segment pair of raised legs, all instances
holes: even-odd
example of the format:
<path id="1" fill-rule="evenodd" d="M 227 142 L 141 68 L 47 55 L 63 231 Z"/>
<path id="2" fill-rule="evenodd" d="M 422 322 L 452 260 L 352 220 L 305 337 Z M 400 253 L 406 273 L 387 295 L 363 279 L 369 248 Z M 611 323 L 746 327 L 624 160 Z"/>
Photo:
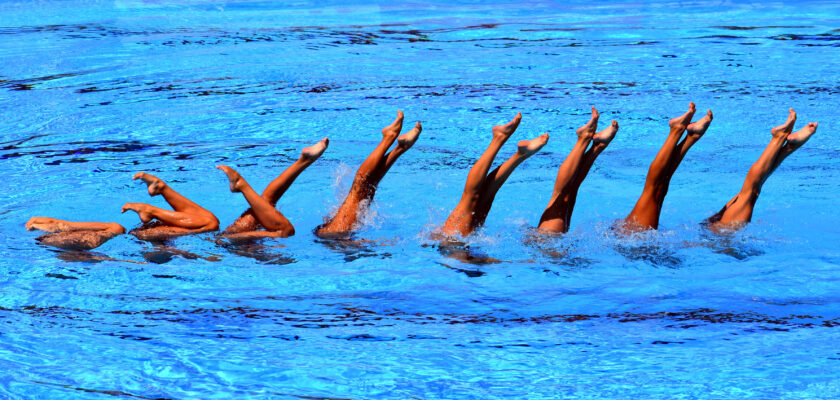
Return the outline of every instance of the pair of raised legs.
<path id="1" fill-rule="evenodd" d="M 419 122 L 406 134 L 400 135 L 404 118 L 402 111 L 398 111 L 396 119 L 389 125 L 382 129 L 382 140 L 357 170 L 349 193 L 334 215 L 323 224 L 316 228 L 315 233 L 320 236 L 327 237 L 346 234 L 355 228 L 363 210 L 373 199 L 379 183 L 399 157 L 412 147 L 423 129 Z M 388 151 L 396 141 L 396 146 L 390 151 Z"/>
<path id="2" fill-rule="evenodd" d="M 691 120 L 696 110 L 693 101 L 686 113 L 669 121 L 670 130 L 665 142 L 650 165 L 642 194 L 628 216 L 619 223 L 619 228 L 625 232 L 632 232 L 658 228 L 661 211 L 664 200 L 669 188 L 671 178 L 688 151 L 705 133 L 713 118 L 711 110 L 701 119 L 692 124 Z"/>
<path id="3" fill-rule="evenodd" d="M 791 107 L 787 121 L 783 124 L 771 129 L 772 138 L 760 157 L 750 168 L 740 191 L 717 213 L 707 220 L 708 227 L 713 230 L 730 229 L 736 229 L 751 221 L 754 207 L 765 181 L 787 157 L 804 144 L 816 130 L 819 123 L 813 122 L 809 123 L 797 132 L 793 132 L 796 116 L 795 112 Z"/>
<path id="4" fill-rule="evenodd" d="M 576 130 L 578 139 L 571 151 L 559 168 L 553 191 L 548 204 L 539 221 L 538 230 L 545 233 L 564 233 L 569 230 L 570 222 L 579 189 L 596 159 L 612 140 L 618 130 L 618 123 L 613 120 L 608 128 L 596 133 L 600 113 L 593 107 L 590 121 Z"/>
<path id="5" fill-rule="evenodd" d="M 490 210 L 493 201 L 498 191 L 516 167 L 529 157 L 541 149 L 547 142 L 550 136 L 546 133 L 534 139 L 520 141 L 516 152 L 507 160 L 498 167 L 490 172 L 490 168 L 499 150 L 516 130 L 521 121 L 522 115 L 518 114 L 507 124 L 492 127 L 492 139 L 487 149 L 469 171 L 461 199 L 441 228 L 441 232 L 446 235 L 468 235 L 483 224 Z"/>

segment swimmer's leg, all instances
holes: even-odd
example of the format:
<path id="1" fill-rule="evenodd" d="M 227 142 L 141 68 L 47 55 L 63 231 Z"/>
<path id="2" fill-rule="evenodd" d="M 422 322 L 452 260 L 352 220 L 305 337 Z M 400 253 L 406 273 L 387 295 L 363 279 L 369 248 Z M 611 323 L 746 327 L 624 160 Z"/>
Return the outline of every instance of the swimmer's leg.
<path id="1" fill-rule="evenodd" d="M 482 188 L 487 178 L 487 174 L 498 152 L 502 146 L 516 130 L 523 117 L 518 113 L 508 124 L 494 126 L 492 130 L 493 136 L 487 149 L 480 157 L 469 171 L 461 199 L 442 227 L 442 232 L 449 235 L 456 234 L 466 235 L 472 233 L 473 227 L 472 219 L 479 202 Z"/>
<path id="2" fill-rule="evenodd" d="M 226 173 L 229 180 L 230 188 L 231 192 L 241 192 L 249 204 L 257 220 L 266 230 L 280 233 L 282 237 L 287 237 L 294 234 L 294 229 L 292 225 L 285 216 L 276 209 L 268 200 L 256 193 L 242 176 L 238 172 L 227 166 L 220 165 L 216 167 Z"/>
<path id="3" fill-rule="evenodd" d="M 82 222 L 75 222 L 43 217 L 33 217 L 25 225 L 28 230 L 42 230 L 50 233 L 38 238 L 38 243 L 68 250 L 89 250 L 98 247 L 115 236 L 125 233 L 125 229 L 120 225 L 116 223 Z"/>
<path id="4" fill-rule="evenodd" d="M 175 191 L 164 182 L 155 176 L 140 171 L 131 179 L 142 179 L 148 186 L 150 196 L 162 195 L 175 211 L 166 210 L 143 203 L 126 203 L 122 209 L 123 213 L 128 210 L 135 211 L 144 223 L 156 218 L 168 226 L 189 229 L 195 233 L 214 230 L 218 229 L 219 221 L 213 214 Z"/>
<path id="5" fill-rule="evenodd" d="M 585 179 L 598 156 L 605 150 L 615 135 L 618 129 L 618 125 L 616 121 L 611 121 L 611 125 L 594 136 L 592 145 L 584 156 L 580 167 L 575 177 L 572 187 L 567 208 L 566 223 L 569 227 L 572 214 L 576 201 L 577 194 L 582 183 Z"/>
<path id="6" fill-rule="evenodd" d="M 519 142 L 517 152 L 501 165 L 489 173 L 482 186 L 478 202 L 474 214 L 471 230 L 475 229 L 483 224 L 491 208 L 494 198 L 501 187 L 518 165 L 544 147 L 549 138 L 548 132 L 535 138 L 530 140 L 524 140 Z"/>
<path id="7" fill-rule="evenodd" d="M 396 140 L 402 128 L 404 116 L 402 111 L 398 111 L 398 115 L 394 122 L 382 130 L 383 139 L 358 169 L 349 193 L 335 215 L 328 222 L 316 229 L 316 234 L 331 234 L 348 232 L 352 230 L 358 219 L 362 200 L 372 200 L 376 188 L 371 178 L 375 178 L 376 172 L 384 167 L 386 160 L 386 153 Z"/>
<path id="8" fill-rule="evenodd" d="M 687 128 L 695 111 L 695 103 L 690 103 L 688 112 L 679 117 L 669 120 L 670 131 L 664 144 L 650 165 L 642 194 L 631 212 L 624 220 L 623 229 L 631 230 L 657 229 L 662 204 L 667 193 L 670 176 L 679 163 L 677 160 L 680 154 L 680 138 Z"/>
<path id="9" fill-rule="evenodd" d="M 790 155 L 810 138 L 816 131 L 817 123 L 810 123 L 796 133 L 791 133 L 796 119 L 796 114 L 791 108 L 787 122 L 771 130 L 772 139 L 759 158 L 750 168 L 741 189 L 737 195 L 726 204 L 722 210 L 708 220 L 713 228 L 717 227 L 736 228 L 751 221 L 754 207 L 766 179 L 770 176 L 786 157 Z"/>
<path id="10" fill-rule="evenodd" d="M 594 136 L 597 126 L 599 115 L 596 109 L 592 106 L 592 114 L 589 122 L 576 130 L 578 140 L 567 157 L 559 167 L 552 194 L 548 204 L 539 221 L 538 229 L 545 232 L 566 232 L 568 228 L 567 216 L 572 212 L 568 209 L 570 202 L 570 198 L 577 175 L 584 160 L 587 149 Z"/>
<path id="11" fill-rule="evenodd" d="M 267 186 L 261 195 L 273 208 L 285 192 L 302 172 L 311 165 L 321 156 L 328 146 L 329 142 L 327 137 L 312 146 L 307 147 L 302 150 L 301 157 L 285 170 Z M 257 231 L 259 224 L 252 208 L 248 208 L 237 220 L 225 229 L 224 234 Z M 270 237 L 277 237 L 275 234 Z"/>

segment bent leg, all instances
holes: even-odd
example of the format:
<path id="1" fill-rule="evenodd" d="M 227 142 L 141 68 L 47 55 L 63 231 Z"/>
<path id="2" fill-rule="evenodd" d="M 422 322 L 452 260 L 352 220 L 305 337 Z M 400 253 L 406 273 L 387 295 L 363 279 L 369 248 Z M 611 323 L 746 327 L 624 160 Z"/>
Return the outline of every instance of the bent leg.
<path id="1" fill-rule="evenodd" d="M 661 207 L 667 192 L 670 176 L 679 164 L 680 140 L 682 134 L 687 128 L 695 111 L 694 103 L 690 103 L 688 112 L 669 121 L 670 130 L 667 139 L 651 164 L 647 175 L 643 192 L 629 215 L 624 219 L 624 228 L 633 230 L 656 229 L 658 225 Z"/>
<path id="2" fill-rule="evenodd" d="M 261 196 L 269 202 L 273 208 L 285 192 L 302 172 L 316 161 L 324 152 L 328 146 L 329 142 L 329 138 L 325 138 L 314 145 L 307 147 L 302 150 L 300 158 L 285 170 L 266 187 Z M 259 229 L 259 224 L 252 208 L 248 208 L 238 219 L 224 230 L 226 234 L 255 231 Z"/>
<path id="3" fill-rule="evenodd" d="M 230 188 L 231 192 L 241 192 L 249 204 L 257 221 L 269 231 L 279 232 L 282 237 L 287 237 L 294 234 L 294 229 L 291 223 L 265 198 L 257 194 L 247 182 L 238 172 L 227 166 L 218 166 L 217 168 L 225 172 L 229 180 Z"/>
<path id="4" fill-rule="evenodd" d="M 120 225 L 116 223 L 84 222 L 75 222 L 43 217 L 33 217 L 25 225 L 27 230 L 40 230 L 51 233 L 39 237 L 37 241 L 41 244 L 68 250 L 89 250 L 98 247 L 115 236 L 125 233 L 125 229 Z"/>
<path id="5" fill-rule="evenodd" d="M 159 178 L 144 172 L 139 172 L 131 179 L 140 179 L 147 184 L 150 196 L 162 195 L 167 202 L 173 207 L 174 211 L 165 210 L 142 203 L 127 203 L 123 207 L 122 212 L 129 210 L 137 212 L 142 222 L 147 222 L 153 219 L 158 219 L 167 225 L 201 231 L 209 231 L 218 229 L 219 221 L 212 213 L 178 193 Z"/>
<path id="6" fill-rule="evenodd" d="M 39 230 L 52 233 L 71 231 L 107 231 L 119 234 L 125 233 L 125 228 L 116 223 L 86 222 L 75 222 L 46 217 L 33 217 L 25 224 L 26 230 Z"/>
<path id="7" fill-rule="evenodd" d="M 167 210 L 143 203 L 126 203 L 122 208 L 123 213 L 129 210 L 133 211 L 137 213 L 142 222 L 146 223 L 155 219 L 160 221 L 167 226 L 187 229 L 194 232 L 201 232 L 214 230 L 218 228 L 218 222 L 214 226 L 205 216 L 192 213 L 180 212 Z"/>

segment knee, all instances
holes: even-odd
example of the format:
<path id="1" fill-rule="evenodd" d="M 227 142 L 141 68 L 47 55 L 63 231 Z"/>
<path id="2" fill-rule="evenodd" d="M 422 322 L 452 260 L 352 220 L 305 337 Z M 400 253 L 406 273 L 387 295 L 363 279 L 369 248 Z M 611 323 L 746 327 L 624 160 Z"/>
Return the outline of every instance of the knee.
<path id="1" fill-rule="evenodd" d="M 126 229 L 121 225 L 117 223 L 108 223 L 108 227 L 107 230 L 116 234 L 122 234 L 126 233 Z"/>
<path id="2" fill-rule="evenodd" d="M 294 227 L 290 224 L 288 226 L 280 230 L 281 235 L 284 237 L 291 237 L 291 236 L 295 235 L 295 231 Z"/>

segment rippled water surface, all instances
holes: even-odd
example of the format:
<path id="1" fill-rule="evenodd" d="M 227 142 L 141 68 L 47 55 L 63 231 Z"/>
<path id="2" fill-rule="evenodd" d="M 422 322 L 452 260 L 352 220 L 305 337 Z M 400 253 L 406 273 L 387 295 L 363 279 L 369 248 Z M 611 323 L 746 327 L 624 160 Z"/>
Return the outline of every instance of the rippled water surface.
<path id="1" fill-rule="evenodd" d="M 614 398 L 827 399 L 840 397 L 840 249 L 838 126 L 840 4 L 833 2 L 570 2 L 375 3 L 144 1 L 13 1 L 0 3 L 0 175 L 5 186 L 0 201 L 0 398 L 430 398 Z M 214 165 L 231 164 L 260 190 L 312 143 L 326 136 L 332 141 L 325 155 L 299 178 L 278 205 L 298 229 L 295 237 L 248 246 L 218 245 L 210 234 L 182 238 L 158 247 L 124 234 L 90 253 L 61 252 L 38 245 L 22 224 L 33 215 L 138 225 L 137 215 L 119 213 L 128 200 L 165 204 L 130 177 L 137 171 L 153 172 L 230 224 L 247 206 Z M 428 236 L 457 203 L 468 169 L 488 144 L 491 126 L 509 120 L 518 110 L 525 116 L 514 140 L 550 131 L 550 143 L 515 172 L 500 192 L 485 226 L 462 251 L 443 250 Z M 661 230 L 633 238 L 615 236 L 609 224 L 628 213 L 640 193 L 649 164 L 667 134 L 666 118 L 681 114 L 691 100 L 715 112 L 715 122 L 676 172 L 663 210 Z M 421 139 L 387 174 L 358 234 L 351 240 L 318 240 L 311 232 L 341 202 L 356 170 L 399 109 L 425 126 Z M 622 125 L 617 137 L 599 159 L 582 188 L 569 235 L 536 245 L 527 240 L 550 196 L 555 175 L 591 105 Z M 769 128 L 784 121 L 788 106 L 798 110 L 800 123 L 820 121 L 818 134 L 780 167 L 764 186 L 752 224 L 734 236 L 716 237 L 697 226 L 737 192 L 747 171 L 769 140 Z M 515 150 L 513 140 L 500 152 L 500 161 Z"/>

